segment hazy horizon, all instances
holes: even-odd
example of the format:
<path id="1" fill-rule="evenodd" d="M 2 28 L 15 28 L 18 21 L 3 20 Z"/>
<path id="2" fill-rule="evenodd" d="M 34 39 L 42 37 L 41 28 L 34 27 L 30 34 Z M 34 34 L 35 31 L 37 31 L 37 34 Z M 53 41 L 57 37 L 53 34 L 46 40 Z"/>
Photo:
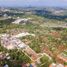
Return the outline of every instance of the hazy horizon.
<path id="1" fill-rule="evenodd" d="M 3 7 L 1 6 L 8 7 L 42 7 L 46 6 L 55 7 L 67 7 L 67 0 L 0 0 L 0 6 Z"/>

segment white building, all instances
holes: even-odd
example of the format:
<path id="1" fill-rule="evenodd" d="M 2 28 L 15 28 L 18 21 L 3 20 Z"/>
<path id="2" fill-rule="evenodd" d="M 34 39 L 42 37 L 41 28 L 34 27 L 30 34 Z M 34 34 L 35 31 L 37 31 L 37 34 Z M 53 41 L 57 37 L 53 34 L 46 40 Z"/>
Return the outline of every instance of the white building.
<path id="1" fill-rule="evenodd" d="M 26 22 L 30 21 L 31 18 L 22 18 L 24 19 L 19 18 L 13 22 L 12 23 L 17 24 L 24 23 L 28 23 Z"/>

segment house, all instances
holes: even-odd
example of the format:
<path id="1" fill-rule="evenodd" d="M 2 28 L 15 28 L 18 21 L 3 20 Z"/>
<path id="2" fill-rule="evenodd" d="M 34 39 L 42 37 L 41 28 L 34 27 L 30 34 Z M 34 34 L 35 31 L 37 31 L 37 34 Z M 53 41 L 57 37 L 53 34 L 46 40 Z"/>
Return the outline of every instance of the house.
<path id="1" fill-rule="evenodd" d="M 9 67 L 8 64 L 5 64 L 4 67 Z"/>
<path id="2" fill-rule="evenodd" d="M 57 55 L 57 60 L 61 63 L 67 62 L 67 57 L 65 57 L 61 55 Z"/>
<path id="3" fill-rule="evenodd" d="M 22 63 L 22 67 L 26 67 L 28 66 L 24 63 Z"/>
<path id="4" fill-rule="evenodd" d="M 67 67 L 67 65 L 64 66 Z"/>
<path id="5" fill-rule="evenodd" d="M 6 58 L 5 54 L 1 52 L 0 53 L 0 60 L 2 60 Z"/>
<path id="6" fill-rule="evenodd" d="M 33 67 L 31 63 L 29 67 Z"/>
<path id="7" fill-rule="evenodd" d="M 64 65 L 62 64 L 57 64 L 53 63 L 48 67 L 64 67 Z"/>
<path id="8" fill-rule="evenodd" d="M 0 60 L 9 59 L 10 59 L 10 57 L 8 53 L 4 54 L 6 53 L 0 52 Z"/>
<path id="9" fill-rule="evenodd" d="M 53 63 L 48 66 L 50 67 L 56 67 L 56 65 L 57 64 Z"/>

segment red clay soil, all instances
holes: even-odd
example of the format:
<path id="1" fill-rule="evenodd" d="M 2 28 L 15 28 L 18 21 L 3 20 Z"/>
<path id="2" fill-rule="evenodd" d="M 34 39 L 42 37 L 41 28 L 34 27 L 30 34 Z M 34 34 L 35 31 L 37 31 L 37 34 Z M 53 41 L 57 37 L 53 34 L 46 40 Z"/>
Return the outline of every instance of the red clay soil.
<path id="1" fill-rule="evenodd" d="M 52 36 L 57 38 L 61 37 L 60 33 L 55 31 L 56 32 L 51 32 L 50 35 L 52 35 Z"/>

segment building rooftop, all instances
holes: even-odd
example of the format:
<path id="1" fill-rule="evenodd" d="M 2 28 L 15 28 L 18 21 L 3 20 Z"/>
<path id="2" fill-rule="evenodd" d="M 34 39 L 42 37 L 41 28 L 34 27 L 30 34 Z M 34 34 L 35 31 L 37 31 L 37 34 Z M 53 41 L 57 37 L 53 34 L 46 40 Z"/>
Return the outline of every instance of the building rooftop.
<path id="1" fill-rule="evenodd" d="M 64 65 L 62 64 L 57 64 L 53 63 L 48 67 L 64 67 Z"/>

